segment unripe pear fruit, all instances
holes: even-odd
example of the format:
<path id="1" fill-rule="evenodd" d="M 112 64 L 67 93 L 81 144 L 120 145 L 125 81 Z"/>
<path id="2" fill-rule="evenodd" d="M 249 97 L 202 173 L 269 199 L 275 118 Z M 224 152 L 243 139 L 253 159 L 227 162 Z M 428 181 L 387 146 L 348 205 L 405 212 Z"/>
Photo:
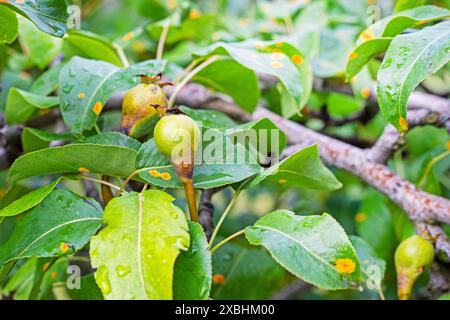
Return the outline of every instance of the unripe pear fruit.
<path id="1" fill-rule="evenodd" d="M 136 138 L 138 138 L 144 134 L 145 128 L 142 127 L 153 118 L 156 120 L 158 115 L 164 112 L 166 107 L 166 97 L 160 86 L 155 83 L 142 83 L 130 89 L 124 96 L 122 107 L 122 117 L 121 128 L 124 133 Z"/>
<path id="2" fill-rule="evenodd" d="M 397 273 L 397 277 L 398 287 L 397 285 L 398 296 L 400 300 L 408 300 L 411 294 L 414 285 L 417 279 L 424 271 L 434 260 L 434 248 L 431 242 L 417 235 L 415 235 L 401 242 L 395 253 L 395 262 Z"/>
<path id="3" fill-rule="evenodd" d="M 187 164 L 193 164 L 194 158 L 194 154 L 198 147 L 200 142 L 200 130 L 197 124 L 193 119 L 186 115 L 180 114 L 174 115 L 167 115 L 161 118 L 156 125 L 154 131 L 154 138 L 156 146 L 160 152 L 172 160 L 172 163 L 176 166 L 182 163 Z"/>
<path id="4" fill-rule="evenodd" d="M 200 143 L 200 130 L 196 122 L 188 116 L 181 114 L 176 114 L 172 115 L 167 115 L 161 118 L 156 125 L 154 131 L 154 141 L 159 151 L 170 159 L 174 166 L 176 172 L 184 187 L 191 218 L 194 221 L 198 221 L 198 211 L 196 203 L 196 197 L 193 182 L 193 178 L 195 157 L 195 153 Z"/>

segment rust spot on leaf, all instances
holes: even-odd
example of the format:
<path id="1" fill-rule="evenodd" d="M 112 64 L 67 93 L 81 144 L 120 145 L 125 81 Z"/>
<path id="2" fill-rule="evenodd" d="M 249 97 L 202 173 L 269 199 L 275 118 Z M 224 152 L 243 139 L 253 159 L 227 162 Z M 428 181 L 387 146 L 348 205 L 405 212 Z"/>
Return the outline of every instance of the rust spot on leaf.
<path id="1" fill-rule="evenodd" d="M 86 96 L 84 92 L 80 92 L 78 95 L 79 100 L 80 99 L 84 99 Z"/>
<path id="2" fill-rule="evenodd" d="M 358 54 L 355 52 L 351 52 L 349 56 L 349 60 L 352 60 L 358 57 Z"/>
<path id="3" fill-rule="evenodd" d="M 356 214 L 354 219 L 355 219 L 356 222 L 361 223 L 365 221 L 366 219 L 367 221 L 367 215 L 365 213 L 361 212 Z"/>
<path id="4" fill-rule="evenodd" d="M 171 179 L 172 177 L 169 173 L 165 172 L 161 173 L 161 177 L 163 180 L 167 180 L 166 181 Z"/>
<path id="5" fill-rule="evenodd" d="M 66 253 L 69 249 L 69 245 L 68 247 L 67 243 L 61 243 L 60 245 L 60 249 L 62 253 Z"/>
<path id="6" fill-rule="evenodd" d="M 123 36 L 122 39 L 124 41 L 128 41 L 133 38 L 134 34 L 133 32 L 129 32 Z"/>
<path id="7" fill-rule="evenodd" d="M 190 11 L 189 15 L 189 19 L 193 20 L 197 19 L 201 16 L 201 12 L 199 10 L 195 9 L 194 9 Z"/>
<path id="8" fill-rule="evenodd" d="M 298 65 L 302 64 L 303 62 L 303 57 L 301 55 L 295 54 L 297 55 L 293 55 L 291 58 L 294 63 Z"/>
<path id="9" fill-rule="evenodd" d="M 401 128 L 403 131 L 407 131 L 408 130 L 408 126 L 406 121 L 405 118 L 401 117 L 400 116 L 399 123 L 399 124 Z"/>
<path id="10" fill-rule="evenodd" d="M 47 271 L 49 269 L 50 263 L 48 262 L 46 263 L 45 263 L 43 267 L 43 271 Z"/>
<path id="11" fill-rule="evenodd" d="M 161 175 L 159 171 L 155 170 L 150 170 L 149 173 L 152 177 L 160 177 Z"/>
<path id="12" fill-rule="evenodd" d="M 213 281 L 215 284 L 219 284 L 220 285 L 225 283 L 225 279 L 224 275 L 220 274 L 217 274 L 213 275 Z"/>
<path id="13" fill-rule="evenodd" d="M 361 94 L 363 98 L 368 99 L 370 96 L 371 92 L 369 88 L 365 88 L 361 90 Z"/>
<path id="14" fill-rule="evenodd" d="M 90 171 L 90 170 L 84 167 L 81 167 L 77 170 L 80 172 L 85 173 L 89 173 Z"/>
<path id="15" fill-rule="evenodd" d="M 103 108 L 103 104 L 99 101 L 97 101 L 93 107 L 93 110 L 96 115 L 99 115 Z"/>
<path id="16" fill-rule="evenodd" d="M 354 272 L 356 268 L 356 265 L 354 261 L 350 259 L 346 258 L 341 258 L 343 259 L 338 259 L 335 263 L 335 267 L 340 273 L 345 274 L 350 274 Z"/>

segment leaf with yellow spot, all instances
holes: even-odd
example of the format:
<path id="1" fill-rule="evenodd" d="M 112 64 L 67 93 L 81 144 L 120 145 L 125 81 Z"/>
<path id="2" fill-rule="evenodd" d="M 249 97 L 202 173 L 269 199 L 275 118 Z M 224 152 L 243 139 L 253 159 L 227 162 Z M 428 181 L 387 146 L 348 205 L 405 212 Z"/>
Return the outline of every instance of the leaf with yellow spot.
<path id="1" fill-rule="evenodd" d="M 165 67 L 165 61 L 150 60 L 144 61 L 124 69 L 122 69 L 112 64 L 106 62 L 95 60 L 90 60 L 78 57 L 74 57 L 65 65 L 61 71 L 60 78 L 60 88 L 61 110 L 65 122 L 74 134 L 81 136 L 85 130 L 89 130 L 93 128 L 103 107 L 111 95 L 119 91 L 124 91 L 136 85 L 140 82 L 140 75 L 154 76 L 162 72 Z M 85 99 L 79 99 L 79 92 L 85 93 Z"/>
<path id="2" fill-rule="evenodd" d="M 395 127 L 400 131 L 405 131 L 408 129 L 407 120 L 407 106 L 409 98 L 413 90 L 423 81 L 431 75 L 436 72 L 449 62 L 450 58 L 450 22 L 448 20 L 414 33 L 397 36 L 392 42 L 385 56 L 377 76 L 378 84 L 378 99 L 381 111 L 385 118 Z"/>
<path id="3" fill-rule="evenodd" d="M 286 210 L 279 210 L 270 213 L 259 219 L 254 226 L 247 227 L 245 231 L 246 238 L 253 245 L 260 245 L 266 248 L 277 262 L 297 277 L 307 282 L 324 289 L 333 290 L 355 289 L 361 280 L 361 273 L 359 259 L 353 247 L 344 230 L 333 217 L 327 214 L 319 216 L 300 216 Z M 346 262 L 344 271 L 343 264 L 335 265 L 339 262 Z M 317 235 L 326 233 L 326 237 Z"/>
<path id="4" fill-rule="evenodd" d="M 23 213 L 21 217 L 17 221 L 14 230 L 0 247 L 0 266 L 8 262 L 29 257 L 52 257 L 59 256 L 68 252 L 70 244 L 71 250 L 77 251 L 84 246 L 102 225 L 102 215 L 103 211 L 100 205 L 93 199 L 80 197 L 79 195 L 63 189 L 55 189 L 42 201 L 38 205 Z"/>
<path id="5" fill-rule="evenodd" d="M 285 98 L 282 102 L 282 116 L 289 117 L 299 113 L 308 100 L 312 89 L 312 72 L 310 64 L 306 59 L 301 52 L 288 42 L 260 41 L 249 40 L 244 42 L 230 43 L 219 42 L 195 53 L 196 57 L 208 58 L 215 55 L 231 57 L 235 61 L 244 67 L 258 73 L 267 73 L 279 79 L 286 94 Z M 298 56 L 295 60 L 290 57 Z"/>
<path id="6" fill-rule="evenodd" d="M 358 73 L 370 60 L 386 51 L 394 37 L 400 34 L 405 30 L 417 26 L 422 26 L 421 21 L 432 22 L 442 20 L 450 17 L 450 10 L 433 6 L 422 6 L 412 9 L 403 11 L 385 18 L 376 23 L 361 33 L 360 38 L 354 51 L 358 56 L 347 61 L 346 76 L 348 80 Z"/>

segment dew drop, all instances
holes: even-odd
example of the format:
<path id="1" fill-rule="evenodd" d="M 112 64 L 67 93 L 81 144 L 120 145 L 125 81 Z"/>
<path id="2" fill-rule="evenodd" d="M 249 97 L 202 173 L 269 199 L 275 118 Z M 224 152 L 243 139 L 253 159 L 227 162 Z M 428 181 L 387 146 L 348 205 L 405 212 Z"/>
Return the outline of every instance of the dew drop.
<path id="1" fill-rule="evenodd" d="M 100 266 L 97 272 L 97 280 L 98 280 L 101 291 L 106 295 L 110 293 L 111 291 L 111 287 L 110 282 L 108 276 L 109 275 L 109 271 L 106 266 L 102 265 L 103 266 Z"/>
<path id="2" fill-rule="evenodd" d="M 116 268 L 116 272 L 119 277 L 124 277 L 130 273 L 131 272 L 131 268 L 129 266 L 125 266 L 119 265 Z"/>

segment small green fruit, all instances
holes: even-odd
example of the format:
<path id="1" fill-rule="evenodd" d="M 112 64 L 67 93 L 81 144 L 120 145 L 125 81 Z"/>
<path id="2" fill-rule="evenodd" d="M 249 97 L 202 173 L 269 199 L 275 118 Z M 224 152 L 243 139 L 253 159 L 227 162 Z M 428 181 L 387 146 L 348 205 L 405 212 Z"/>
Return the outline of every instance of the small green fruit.
<path id="1" fill-rule="evenodd" d="M 431 242 L 417 235 L 415 235 L 403 241 L 398 247 L 395 253 L 395 263 L 397 272 L 398 294 L 399 299 L 406 300 L 410 297 L 414 284 L 418 277 L 434 260 L 434 248 Z"/>
<path id="2" fill-rule="evenodd" d="M 142 127 L 155 116 L 165 110 L 166 104 L 166 98 L 164 93 L 159 85 L 155 83 L 143 83 L 134 87 L 127 92 L 124 97 L 122 107 L 122 120 L 121 127 L 123 132 L 133 137 L 137 138 L 142 135 L 140 131 L 142 131 Z M 160 108 L 155 108 L 155 106 L 160 106 Z"/>
<path id="3" fill-rule="evenodd" d="M 198 147 L 200 142 L 200 130 L 196 122 L 188 116 L 180 114 L 175 115 L 167 115 L 161 118 L 156 125 L 154 131 L 154 137 L 155 143 L 159 151 L 171 159 L 174 164 L 175 165 L 183 163 L 188 164 L 192 164 L 194 154 Z"/>

